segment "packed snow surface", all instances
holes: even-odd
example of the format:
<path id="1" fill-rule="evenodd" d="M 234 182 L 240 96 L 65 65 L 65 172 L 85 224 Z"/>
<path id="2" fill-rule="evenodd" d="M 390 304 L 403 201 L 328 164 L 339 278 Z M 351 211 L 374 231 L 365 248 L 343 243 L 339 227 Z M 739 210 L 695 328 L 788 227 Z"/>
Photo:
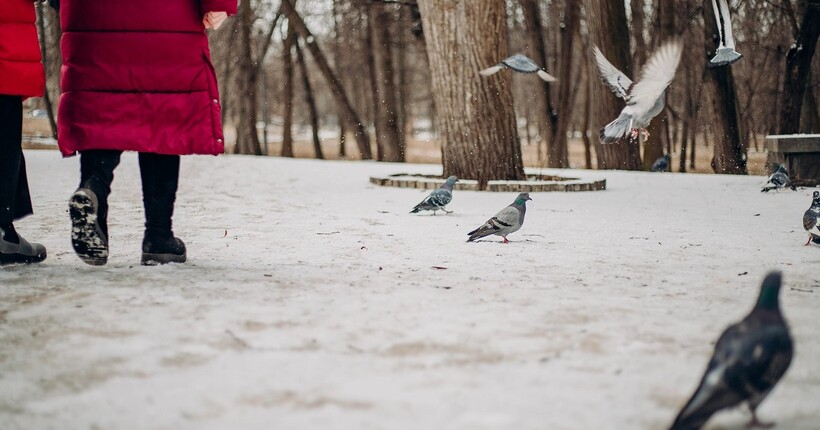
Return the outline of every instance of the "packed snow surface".
<path id="1" fill-rule="evenodd" d="M 110 260 L 105 267 L 86 266 L 70 247 L 67 200 L 78 182 L 78 161 L 47 150 L 26 153 L 36 214 L 16 224 L 23 237 L 45 244 L 50 255 L 43 265 L 0 267 L 0 428 L 16 429 L 665 429 L 697 386 L 719 333 L 750 311 L 767 270 L 784 271 L 781 305 L 795 340 L 796 356 L 787 374 L 759 409 L 761 419 L 775 421 L 781 429 L 817 429 L 820 421 L 820 246 L 807 246 L 800 219 L 810 203 L 812 189 L 760 193 L 763 177 L 594 172 L 607 178 L 607 191 L 576 193 L 532 193 L 524 225 L 505 246 L 498 237 L 466 244 L 467 233 L 514 200 L 515 194 L 455 191 L 450 215 L 407 214 L 429 191 L 378 187 L 367 183 L 370 175 L 441 172 L 439 166 L 236 157 L 184 157 L 174 230 L 189 246 L 189 263 L 159 267 L 139 266 L 143 216 L 136 156 L 127 153 L 116 173 L 110 204 Z M 714 416 L 707 429 L 744 429 L 749 416 L 744 407 Z"/>

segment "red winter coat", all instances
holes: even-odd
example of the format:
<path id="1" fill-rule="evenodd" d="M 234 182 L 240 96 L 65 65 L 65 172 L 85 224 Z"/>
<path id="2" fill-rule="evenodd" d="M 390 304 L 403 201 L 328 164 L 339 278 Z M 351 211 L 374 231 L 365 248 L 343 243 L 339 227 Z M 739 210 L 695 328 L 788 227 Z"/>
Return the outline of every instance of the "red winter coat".
<path id="1" fill-rule="evenodd" d="M 0 0 L 0 94 L 29 97 L 42 96 L 44 92 L 45 80 L 35 24 L 35 10 L 32 0 Z"/>
<path id="2" fill-rule="evenodd" d="M 88 149 L 111 149 L 170 154 L 220 154 L 224 149 L 217 81 L 202 20 L 204 14 L 210 10 L 236 14 L 237 0 L 60 0 L 60 11 L 63 34 L 61 44 L 63 56 L 62 91 L 59 107 L 58 140 L 61 151 L 66 156 Z"/>

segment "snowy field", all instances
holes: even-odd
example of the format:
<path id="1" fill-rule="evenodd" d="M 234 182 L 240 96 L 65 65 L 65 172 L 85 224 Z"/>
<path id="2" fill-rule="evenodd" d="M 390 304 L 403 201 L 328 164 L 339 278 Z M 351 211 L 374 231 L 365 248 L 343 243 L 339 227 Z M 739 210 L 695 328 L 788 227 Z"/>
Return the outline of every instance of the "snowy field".
<path id="1" fill-rule="evenodd" d="M 226 156 L 184 158 L 174 229 L 189 247 L 188 264 L 141 268 L 142 208 L 136 156 L 125 155 L 114 182 L 110 214 L 111 256 L 106 267 L 84 265 L 70 249 L 67 199 L 78 183 L 78 159 L 62 159 L 55 151 L 28 151 L 27 158 L 36 214 L 16 224 L 22 236 L 45 243 L 50 256 L 43 265 L 0 268 L 0 429 L 662 429 L 668 426 L 698 383 L 719 333 L 750 311 L 765 273 L 773 268 L 785 272 L 781 304 L 795 339 L 796 357 L 784 379 L 760 408 L 761 419 L 777 421 L 779 429 L 817 429 L 820 421 L 820 246 L 807 246 L 800 219 L 810 203 L 811 190 L 761 194 L 762 177 L 600 172 L 607 180 L 607 191 L 582 193 L 533 193 L 524 227 L 505 245 L 497 238 L 466 244 L 466 234 L 513 200 L 514 193 L 455 192 L 451 216 L 408 215 L 408 211 L 426 195 L 420 190 L 376 187 L 368 183 L 368 176 L 403 172 L 438 173 L 441 167 Z M 707 429 L 743 429 L 749 417 L 744 408 L 714 417 Z"/>

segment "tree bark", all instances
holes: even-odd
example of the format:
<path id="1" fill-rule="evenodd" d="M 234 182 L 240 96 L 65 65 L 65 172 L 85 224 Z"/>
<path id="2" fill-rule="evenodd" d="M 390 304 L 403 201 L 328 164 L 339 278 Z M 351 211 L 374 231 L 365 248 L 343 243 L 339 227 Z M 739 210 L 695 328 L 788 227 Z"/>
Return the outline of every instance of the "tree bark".
<path id="1" fill-rule="evenodd" d="M 332 70 L 325 56 L 322 52 L 315 38 L 310 31 L 291 3 L 292 0 L 282 0 L 281 7 L 283 14 L 289 19 L 289 25 L 293 26 L 295 31 L 304 41 L 319 69 L 331 87 L 331 91 L 338 104 L 344 108 L 345 114 L 344 119 L 353 131 L 356 139 L 362 159 L 372 159 L 369 136 L 353 107 L 347 95 L 338 78 Z"/>
<path id="2" fill-rule="evenodd" d="M 385 9 L 386 5 L 382 3 L 377 2 L 369 4 L 368 11 L 368 22 L 370 43 L 372 50 L 372 75 L 375 87 L 372 93 L 374 110 L 374 121 L 377 145 L 379 149 L 379 161 L 403 162 L 406 157 L 402 148 L 398 124 L 398 118 L 396 96 L 397 91 L 394 82 L 394 69 L 392 65 L 390 49 L 390 35 L 388 23 L 391 18 Z"/>
<path id="3" fill-rule="evenodd" d="M 425 31 L 434 98 L 442 146 L 444 176 L 454 175 L 461 178 L 477 180 L 480 188 L 485 189 L 489 180 L 524 180 L 524 171 L 514 112 L 509 72 L 496 74 L 484 79 L 476 72 L 507 57 L 507 28 L 505 3 L 497 0 L 480 0 L 468 2 L 456 0 L 420 0 L 419 4 Z"/>
<path id="4" fill-rule="evenodd" d="M 741 139 L 740 121 L 737 106 L 737 98 L 731 66 L 723 66 L 709 69 L 706 74 L 705 81 L 707 91 L 711 92 L 713 96 L 713 120 L 711 128 L 716 138 L 712 163 L 713 170 L 717 173 L 726 174 L 747 174 L 745 149 Z M 717 48 L 719 39 L 716 21 L 712 11 L 711 0 L 705 0 L 702 8 L 705 25 L 705 62 L 710 60 Z"/>
<path id="5" fill-rule="evenodd" d="M 240 0 L 238 15 L 240 21 L 239 50 L 239 69 L 241 77 L 238 82 L 238 94 L 243 95 L 239 98 L 237 117 L 235 153 L 240 154 L 262 155 L 261 147 L 256 128 L 256 123 L 258 106 L 257 101 L 258 76 L 256 66 L 252 55 L 251 42 L 251 35 L 254 18 L 254 13 L 250 0 Z"/>
<path id="6" fill-rule="evenodd" d="M 283 121 L 283 139 L 281 156 L 286 157 L 294 157 L 293 148 L 292 128 L 293 114 L 293 66 L 292 47 L 296 36 L 289 20 L 287 34 L 283 42 L 283 68 L 284 72 L 283 93 L 284 104 Z"/>
<path id="7" fill-rule="evenodd" d="M 630 58 L 629 35 L 626 19 L 625 4 L 623 0 L 586 0 L 587 22 L 592 43 L 598 46 L 609 61 L 616 67 L 628 76 L 634 77 L 632 71 Z M 602 145 L 596 135 L 594 140 L 597 157 L 598 169 L 610 169 L 641 170 L 640 148 L 637 140 L 625 138 L 618 143 Z M 593 91 L 595 111 L 594 113 L 595 123 L 603 126 L 616 118 L 623 107 L 623 101 L 607 90 L 602 86 L 599 91 Z M 589 52 L 587 61 L 594 63 L 591 52 Z"/>
<path id="8" fill-rule="evenodd" d="M 319 129 L 318 116 L 312 88 L 310 82 L 304 56 L 297 39 L 294 44 L 297 56 L 297 59 L 302 77 L 305 94 L 305 101 L 308 108 L 311 124 L 312 136 L 315 158 L 320 159 L 324 159 L 324 157 L 321 146 L 321 142 L 319 138 Z"/>
<path id="9" fill-rule="evenodd" d="M 800 133 L 800 121 L 805 91 L 810 74 L 811 65 L 820 33 L 820 0 L 808 0 L 805 5 L 804 14 L 797 39 L 786 55 L 786 66 L 782 92 L 784 102 L 781 111 L 779 133 L 784 134 Z"/>
<path id="10" fill-rule="evenodd" d="M 552 130 L 548 153 L 548 167 L 564 168 L 569 167 L 567 134 L 574 105 L 575 93 L 573 89 L 573 83 L 577 83 L 578 79 L 573 79 L 573 64 L 574 42 L 580 21 L 580 4 L 575 0 L 565 0 L 564 20 L 560 28 L 561 46 L 558 95 L 559 103 L 557 123 Z"/>
<path id="11" fill-rule="evenodd" d="M 668 115 L 665 107 L 651 122 L 647 128 L 650 136 L 644 143 L 643 170 L 649 170 L 657 159 L 664 155 L 664 147 L 671 147 L 671 143 L 668 138 L 669 130 Z M 674 5 L 674 0 L 659 0 L 657 10 L 658 22 L 657 41 L 656 48 L 669 38 L 675 36 Z M 668 104 L 669 91 L 666 94 Z M 633 78 L 640 79 L 637 75 Z M 638 68 L 634 69 L 638 74 Z M 639 67 L 644 67 L 642 63 Z"/>
<path id="12" fill-rule="evenodd" d="M 544 36 L 544 32 L 538 0 L 519 0 L 524 16 L 529 37 L 533 47 L 534 61 L 541 66 L 546 68 L 549 64 Z M 542 143 L 548 148 L 548 154 L 551 154 L 553 129 L 557 128 L 558 113 L 552 103 L 551 88 L 551 83 L 539 79 L 543 90 L 543 101 L 539 104 L 541 112 L 537 115 L 537 125 L 541 138 Z M 561 167 L 560 148 L 558 148 L 558 158 L 548 156 L 547 163 L 548 167 Z"/>

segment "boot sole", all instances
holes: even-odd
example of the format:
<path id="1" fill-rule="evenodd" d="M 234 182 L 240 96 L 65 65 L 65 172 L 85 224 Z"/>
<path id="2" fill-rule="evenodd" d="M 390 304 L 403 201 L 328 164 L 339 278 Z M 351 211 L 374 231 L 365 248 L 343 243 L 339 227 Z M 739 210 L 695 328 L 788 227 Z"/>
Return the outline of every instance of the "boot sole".
<path id="1" fill-rule="evenodd" d="M 11 254 L 5 253 L 0 253 L 0 266 L 6 265 L 19 264 L 26 264 L 39 263 L 45 260 L 48 255 L 44 252 L 39 255 L 27 255 L 16 253 Z"/>
<path id="2" fill-rule="evenodd" d="M 71 238 L 73 248 L 78 256 L 84 263 L 95 266 L 106 265 L 108 256 L 108 249 L 107 240 L 98 223 L 97 206 L 95 199 L 86 191 L 81 189 L 74 193 L 69 202 L 69 211 L 72 224 Z"/>
<path id="3" fill-rule="evenodd" d="M 142 253 L 141 261 L 141 265 L 149 266 L 156 265 L 161 265 L 171 263 L 185 263 L 187 260 L 187 252 L 182 255 L 171 254 L 149 253 Z"/>

